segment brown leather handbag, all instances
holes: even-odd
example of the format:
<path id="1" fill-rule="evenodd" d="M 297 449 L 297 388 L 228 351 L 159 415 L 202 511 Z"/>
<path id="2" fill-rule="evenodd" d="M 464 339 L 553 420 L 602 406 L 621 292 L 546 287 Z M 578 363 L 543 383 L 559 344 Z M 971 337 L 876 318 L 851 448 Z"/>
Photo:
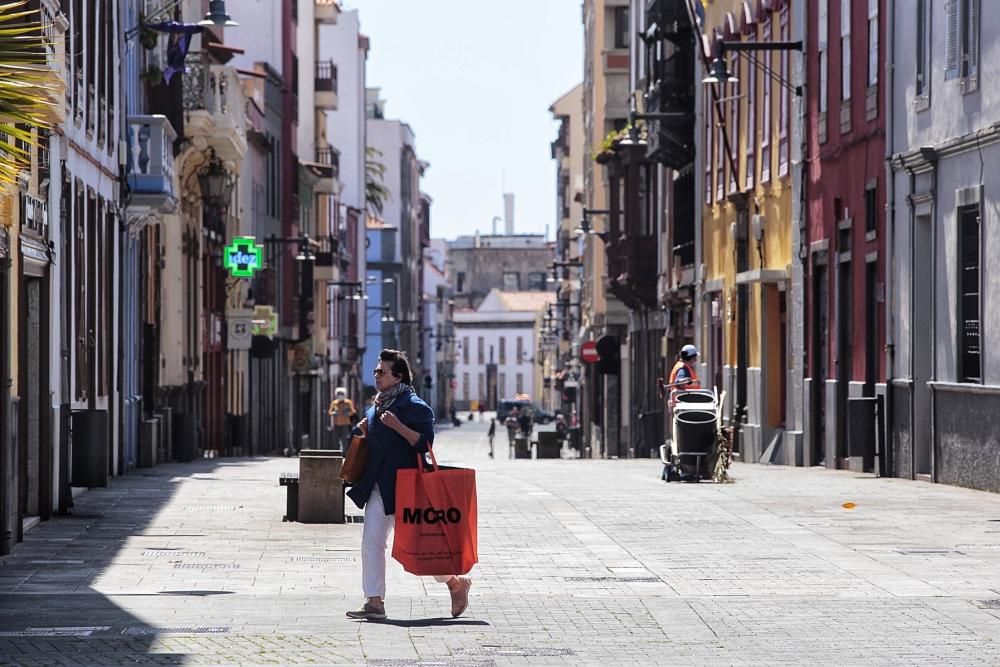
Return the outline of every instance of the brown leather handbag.
<path id="1" fill-rule="evenodd" d="M 350 484 L 357 483 L 363 476 L 367 467 L 369 456 L 367 438 L 362 435 L 357 435 L 352 437 L 351 442 L 340 472 L 340 478 Z"/>

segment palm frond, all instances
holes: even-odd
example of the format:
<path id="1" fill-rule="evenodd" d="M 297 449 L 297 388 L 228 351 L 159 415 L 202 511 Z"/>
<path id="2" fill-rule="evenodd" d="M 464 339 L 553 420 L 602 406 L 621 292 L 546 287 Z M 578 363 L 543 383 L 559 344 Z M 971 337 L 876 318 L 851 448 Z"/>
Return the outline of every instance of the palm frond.
<path id="1" fill-rule="evenodd" d="M 0 4 L 0 134 L 0 186 L 16 183 L 19 172 L 30 165 L 31 153 L 37 142 L 36 129 L 50 127 L 49 113 L 56 105 L 50 98 L 57 98 L 58 87 L 52 83 L 52 73 L 43 69 L 53 64 L 51 44 L 45 33 L 39 10 L 26 10 L 27 0 L 17 0 Z"/>

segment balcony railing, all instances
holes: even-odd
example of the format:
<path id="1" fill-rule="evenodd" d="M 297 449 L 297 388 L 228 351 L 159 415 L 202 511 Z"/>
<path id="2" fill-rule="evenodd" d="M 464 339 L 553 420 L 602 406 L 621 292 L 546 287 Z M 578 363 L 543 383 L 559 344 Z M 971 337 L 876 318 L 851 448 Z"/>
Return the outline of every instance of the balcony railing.
<path id="1" fill-rule="evenodd" d="M 338 72 L 336 65 L 331 61 L 317 61 L 315 67 L 315 90 L 318 92 L 330 92 L 337 93 L 338 89 L 338 82 L 337 78 Z"/>
<path id="2" fill-rule="evenodd" d="M 316 162 L 320 164 L 332 166 L 333 170 L 334 179 L 339 177 L 339 152 L 331 147 L 327 147 L 325 148 L 316 148 Z"/>
<path id="3" fill-rule="evenodd" d="M 173 146 L 176 135 L 171 125 L 164 115 L 137 115 L 128 117 L 126 141 L 127 151 L 126 166 L 129 186 L 133 197 L 142 197 L 136 202 L 158 207 L 174 200 L 174 161 Z"/>
<path id="4" fill-rule="evenodd" d="M 184 136 L 203 135 L 211 141 L 223 159 L 234 159 L 246 152 L 247 98 L 234 67 L 206 63 L 200 53 L 188 54 L 187 62 L 188 69 L 183 76 L 182 102 L 184 111 Z"/>

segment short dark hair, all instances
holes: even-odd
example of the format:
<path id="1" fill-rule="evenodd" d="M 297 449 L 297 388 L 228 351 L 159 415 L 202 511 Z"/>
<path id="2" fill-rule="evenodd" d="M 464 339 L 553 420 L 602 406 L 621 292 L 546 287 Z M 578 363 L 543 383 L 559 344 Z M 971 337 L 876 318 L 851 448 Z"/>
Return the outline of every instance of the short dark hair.
<path id="1" fill-rule="evenodd" d="M 393 375 L 400 377 L 402 382 L 406 384 L 412 384 L 412 372 L 405 352 L 397 350 L 387 349 L 383 349 L 379 355 L 379 360 L 391 363 L 390 369 Z"/>

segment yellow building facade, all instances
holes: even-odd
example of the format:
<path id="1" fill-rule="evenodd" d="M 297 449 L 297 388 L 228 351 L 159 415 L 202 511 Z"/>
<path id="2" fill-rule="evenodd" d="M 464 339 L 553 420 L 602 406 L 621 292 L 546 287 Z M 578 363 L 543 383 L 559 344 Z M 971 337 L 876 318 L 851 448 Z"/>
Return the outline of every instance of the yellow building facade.
<path id="1" fill-rule="evenodd" d="M 701 326 L 702 353 L 709 387 L 714 384 L 727 391 L 727 413 L 734 416 L 742 405 L 745 414 L 741 447 L 743 460 L 756 461 L 784 428 L 788 363 L 787 297 L 792 259 L 792 216 L 790 140 L 792 97 L 789 81 L 789 52 L 738 53 L 724 50 L 723 56 L 736 82 L 704 84 L 700 168 L 702 172 L 702 259 L 704 272 Z M 769 42 L 789 39 L 791 27 L 790 3 L 717 0 L 706 4 L 702 39 L 705 68 L 719 54 L 718 40 Z M 746 325 L 740 331 L 740 286 L 746 289 Z M 745 366 L 746 395 L 738 391 L 740 367 Z M 746 340 L 746 360 L 741 365 L 740 340 Z"/>

